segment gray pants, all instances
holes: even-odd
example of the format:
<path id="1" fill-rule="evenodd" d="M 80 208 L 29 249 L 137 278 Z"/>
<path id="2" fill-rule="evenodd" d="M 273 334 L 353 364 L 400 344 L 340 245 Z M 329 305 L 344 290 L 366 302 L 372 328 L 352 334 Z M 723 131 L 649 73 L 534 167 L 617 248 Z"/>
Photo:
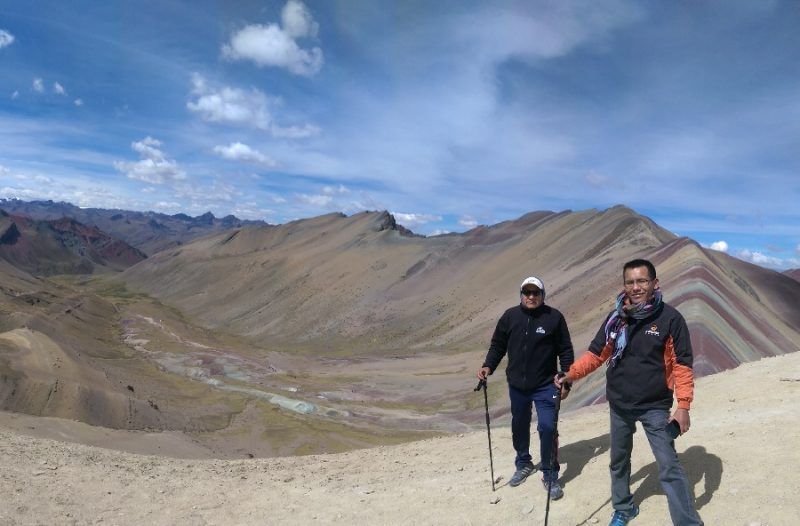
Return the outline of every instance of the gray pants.
<path id="1" fill-rule="evenodd" d="M 669 417 L 668 410 L 655 409 L 642 411 L 622 411 L 610 408 L 610 468 L 613 509 L 621 511 L 630 511 L 633 507 L 633 497 L 630 491 L 631 465 L 631 455 L 636 421 L 641 422 L 658 465 L 659 480 L 667 499 L 672 522 L 677 526 L 703 526 L 702 522 L 694 507 L 694 501 L 687 477 L 681 466 L 672 440 L 665 428 Z"/>

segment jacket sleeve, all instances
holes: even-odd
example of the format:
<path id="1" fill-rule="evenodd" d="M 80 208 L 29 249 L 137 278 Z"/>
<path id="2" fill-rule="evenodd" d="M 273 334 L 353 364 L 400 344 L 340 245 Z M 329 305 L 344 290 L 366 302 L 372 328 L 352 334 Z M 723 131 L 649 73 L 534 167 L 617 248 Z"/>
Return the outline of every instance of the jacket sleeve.
<path id="1" fill-rule="evenodd" d="M 693 355 L 688 327 L 683 317 L 679 314 L 672 332 L 668 345 L 671 343 L 675 361 L 673 371 L 674 390 L 678 408 L 689 410 L 693 399 L 694 386 L 693 363 Z"/>
<path id="2" fill-rule="evenodd" d="M 559 329 L 558 351 L 560 370 L 564 372 L 569 371 L 574 361 L 574 350 L 566 320 L 563 315 L 560 316 Z"/>
<path id="3" fill-rule="evenodd" d="M 499 319 L 492 337 L 489 349 L 483 364 L 484 367 L 489 367 L 492 373 L 494 372 L 507 352 L 507 348 L 509 336 L 509 313 L 507 310 Z"/>
<path id="4" fill-rule="evenodd" d="M 612 344 L 606 341 L 605 334 L 605 325 L 608 318 L 606 318 L 590 344 L 589 348 L 572 366 L 569 370 L 567 376 L 568 381 L 573 382 L 586 376 L 601 366 L 611 356 Z"/>

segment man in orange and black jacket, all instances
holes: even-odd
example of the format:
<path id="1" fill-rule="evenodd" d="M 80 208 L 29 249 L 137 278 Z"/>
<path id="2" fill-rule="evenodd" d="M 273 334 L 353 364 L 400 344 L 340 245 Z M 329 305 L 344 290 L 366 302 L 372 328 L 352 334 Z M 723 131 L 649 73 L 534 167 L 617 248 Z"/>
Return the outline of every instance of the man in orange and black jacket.
<path id="1" fill-rule="evenodd" d="M 674 525 L 703 525 L 695 509 L 691 489 L 674 447 L 674 437 L 689 431 L 690 424 L 689 412 L 694 390 L 693 356 L 688 327 L 682 315 L 673 307 L 663 302 L 655 268 L 649 260 L 638 259 L 626 263 L 623 268 L 623 291 L 618 295 L 615 310 L 609 314 L 585 353 L 574 363 L 565 376 L 556 376 L 556 386 L 569 385 L 606 363 L 606 395 L 610 410 L 610 466 L 613 514 L 610 526 L 624 526 L 640 512 L 630 491 L 631 455 L 636 421 L 641 422 L 659 467 L 659 479 L 667 497 L 671 517 Z M 670 416 L 674 396 L 678 406 Z"/>

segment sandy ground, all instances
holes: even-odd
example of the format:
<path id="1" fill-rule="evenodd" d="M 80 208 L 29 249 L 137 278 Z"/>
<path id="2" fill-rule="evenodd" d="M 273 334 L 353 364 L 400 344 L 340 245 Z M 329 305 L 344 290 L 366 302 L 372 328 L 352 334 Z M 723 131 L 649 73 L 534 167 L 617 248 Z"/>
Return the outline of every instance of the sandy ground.
<path id="1" fill-rule="evenodd" d="M 0 525 L 54 524 L 182 524 L 199 525 L 300 524 L 425 525 L 544 524 L 546 493 L 534 477 L 515 489 L 505 485 L 514 467 L 509 428 L 498 421 L 491 432 L 497 490 L 492 492 L 486 431 L 473 432 L 411 443 L 331 455 L 243 460 L 183 459 L 172 456 L 181 450 L 180 437 L 104 430 L 78 432 L 73 424 L 0 412 Z M 800 521 L 797 493 L 800 488 L 800 352 L 744 365 L 734 370 L 698 380 L 691 431 L 675 442 L 693 485 L 699 511 L 707 525 L 794 526 Z M 563 499 L 550 504 L 549 525 L 607 524 L 611 514 L 607 468 L 608 428 L 606 406 L 596 406 L 561 414 Z M 634 449 L 633 486 L 642 514 L 632 523 L 644 526 L 670 524 L 665 500 L 658 484 L 655 465 L 642 431 L 637 433 Z M 143 455 L 97 447 L 115 445 Z M 82 440 L 83 444 L 42 437 Z"/>

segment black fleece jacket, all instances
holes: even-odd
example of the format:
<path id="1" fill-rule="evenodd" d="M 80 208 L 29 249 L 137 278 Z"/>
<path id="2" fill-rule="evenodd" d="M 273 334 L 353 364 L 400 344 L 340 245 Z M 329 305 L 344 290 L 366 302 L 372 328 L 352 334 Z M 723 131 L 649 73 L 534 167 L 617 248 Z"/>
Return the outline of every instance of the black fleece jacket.
<path id="1" fill-rule="evenodd" d="M 562 371 L 568 371 L 574 360 L 574 352 L 566 320 L 558 310 L 544 304 L 532 310 L 519 305 L 505 311 L 497 323 L 483 366 L 494 372 L 504 356 L 508 354 L 506 372 L 508 384 L 520 390 L 533 390 L 552 382 L 557 370 L 557 357 Z"/>

